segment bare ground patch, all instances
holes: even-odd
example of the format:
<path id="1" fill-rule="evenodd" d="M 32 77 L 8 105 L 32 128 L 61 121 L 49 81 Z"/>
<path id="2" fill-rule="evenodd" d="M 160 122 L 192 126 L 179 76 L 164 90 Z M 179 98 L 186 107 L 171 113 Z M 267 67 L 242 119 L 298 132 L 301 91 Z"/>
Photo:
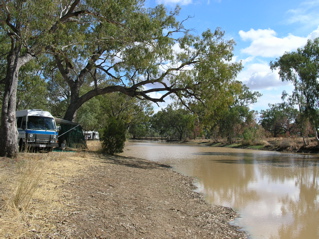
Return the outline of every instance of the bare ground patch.
<path id="1" fill-rule="evenodd" d="M 208 205 L 199 194 L 194 192 L 191 179 L 174 172 L 165 165 L 134 158 L 105 156 L 90 152 L 70 153 L 62 153 L 55 152 L 48 154 L 32 154 L 20 155 L 18 160 L 1 159 L 0 164 L 0 238 L 246 238 L 245 233 L 230 225 L 229 221 L 236 217 L 236 213 L 232 209 L 219 206 Z M 13 200 L 18 192 L 19 186 L 27 175 L 33 178 L 36 187 L 32 187 L 27 203 L 15 204 Z M 34 171 L 30 173 L 30 168 L 35 167 Z"/>

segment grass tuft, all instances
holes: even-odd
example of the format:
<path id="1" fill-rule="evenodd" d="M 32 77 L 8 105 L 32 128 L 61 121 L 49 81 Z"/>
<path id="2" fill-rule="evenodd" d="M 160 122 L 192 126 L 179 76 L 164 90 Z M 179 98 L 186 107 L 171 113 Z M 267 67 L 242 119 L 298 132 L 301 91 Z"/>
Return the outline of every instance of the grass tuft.
<path id="1" fill-rule="evenodd" d="M 32 160 L 24 160 L 20 163 L 19 168 L 20 174 L 17 180 L 17 184 L 12 196 L 7 204 L 8 205 L 20 211 L 25 211 L 29 206 L 33 196 L 37 190 L 38 186 L 40 182 L 43 171 L 43 164 L 38 160 L 34 161 Z"/>

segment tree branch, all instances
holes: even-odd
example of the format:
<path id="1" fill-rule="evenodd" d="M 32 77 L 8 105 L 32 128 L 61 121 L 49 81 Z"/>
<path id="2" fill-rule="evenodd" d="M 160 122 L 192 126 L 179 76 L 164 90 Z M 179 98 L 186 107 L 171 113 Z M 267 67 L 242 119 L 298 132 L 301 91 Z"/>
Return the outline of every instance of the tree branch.
<path id="1" fill-rule="evenodd" d="M 69 86 L 71 86 L 73 82 L 69 73 L 70 73 L 69 70 L 68 66 L 64 67 L 62 63 L 64 61 L 60 58 L 59 54 L 56 54 L 53 50 L 55 61 L 60 72 L 65 81 L 67 82 Z"/>
<path id="2" fill-rule="evenodd" d="M 92 55 L 87 64 L 80 72 L 78 78 L 80 86 L 81 85 L 82 85 L 85 79 L 85 76 L 95 67 L 96 67 L 95 63 L 103 53 L 105 51 L 102 49 L 98 49 L 100 50 L 95 51 Z"/>

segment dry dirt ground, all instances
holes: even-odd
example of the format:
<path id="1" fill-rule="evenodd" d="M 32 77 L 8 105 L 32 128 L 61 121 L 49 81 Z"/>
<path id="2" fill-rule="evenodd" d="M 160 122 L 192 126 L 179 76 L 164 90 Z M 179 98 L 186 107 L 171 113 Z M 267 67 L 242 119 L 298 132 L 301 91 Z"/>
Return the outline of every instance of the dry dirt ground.
<path id="1" fill-rule="evenodd" d="M 201 195 L 193 191 L 192 180 L 173 171 L 167 166 L 140 159 L 114 156 L 105 156 L 98 154 L 92 146 L 88 152 L 54 152 L 47 154 L 22 154 L 15 160 L 4 158 L 0 158 L 0 238 L 247 238 L 246 234 L 228 223 L 238 215 L 231 209 L 219 206 L 208 205 L 203 199 Z"/>

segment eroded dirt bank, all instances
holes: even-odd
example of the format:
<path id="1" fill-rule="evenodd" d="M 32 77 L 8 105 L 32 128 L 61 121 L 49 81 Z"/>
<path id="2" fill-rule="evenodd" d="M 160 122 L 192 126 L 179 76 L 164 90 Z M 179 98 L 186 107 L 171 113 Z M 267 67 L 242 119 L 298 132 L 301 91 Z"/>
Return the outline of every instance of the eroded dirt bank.
<path id="1" fill-rule="evenodd" d="M 133 158 L 102 156 L 98 154 L 88 153 L 84 156 L 72 156 L 66 153 L 60 155 L 58 160 L 53 157 L 47 160 L 46 165 L 51 165 L 52 170 L 48 170 L 48 166 L 44 167 L 39 191 L 33 198 L 29 207 L 21 212 L 15 212 L 16 217 L 15 222 L 9 223 L 12 210 L 4 205 L 10 201 L 10 197 L 2 198 L 2 205 L 0 213 L 0 221 L 5 227 L 0 232 L 0 237 L 16 238 L 19 231 L 19 238 L 246 238 L 246 234 L 228 223 L 237 215 L 232 209 L 219 206 L 208 205 L 199 194 L 193 192 L 192 179 L 176 173 L 166 166 L 144 160 Z M 0 189 L 2 193 L 11 189 L 0 183 Z M 7 165 L 2 165 L 0 174 L 5 173 Z M 41 198 L 38 193 L 55 196 Z M 7 179 L 8 184 L 13 182 Z"/>

